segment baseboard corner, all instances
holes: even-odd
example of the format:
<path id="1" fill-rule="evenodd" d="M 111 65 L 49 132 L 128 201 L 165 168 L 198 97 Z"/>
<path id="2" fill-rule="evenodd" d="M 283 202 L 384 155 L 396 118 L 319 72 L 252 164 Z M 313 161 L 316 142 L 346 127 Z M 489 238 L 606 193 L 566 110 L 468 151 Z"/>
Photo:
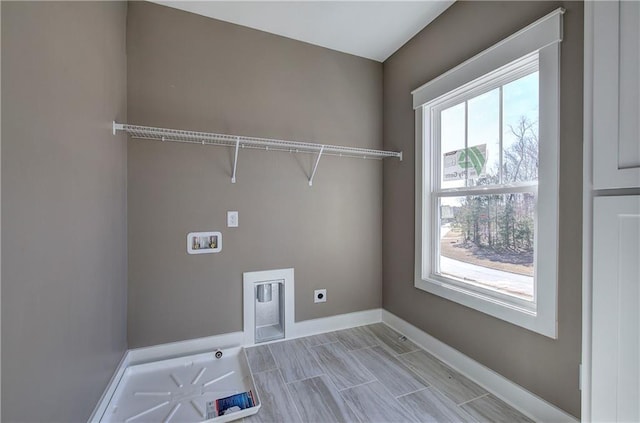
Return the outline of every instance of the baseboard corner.
<path id="1" fill-rule="evenodd" d="M 578 419 L 494 371 L 420 329 L 383 308 L 382 313 L 382 322 L 406 336 L 414 342 L 449 366 L 483 387 L 489 392 L 536 421 L 548 423 L 557 422 L 565 422 L 578 423 Z"/>
<path id="2" fill-rule="evenodd" d="M 129 364 L 129 350 L 126 350 L 123 355 L 120 361 L 116 367 L 111 378 L 102 394 L 88 420 L 88 423 L 99 423 L 107 409 L 113 395 L 125 371 Z"/>

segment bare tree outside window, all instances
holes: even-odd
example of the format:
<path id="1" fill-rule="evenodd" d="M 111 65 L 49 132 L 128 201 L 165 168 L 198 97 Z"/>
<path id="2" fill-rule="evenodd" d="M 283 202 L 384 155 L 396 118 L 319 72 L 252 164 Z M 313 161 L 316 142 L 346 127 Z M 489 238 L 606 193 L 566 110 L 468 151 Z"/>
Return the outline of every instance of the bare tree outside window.
<path id="1" fill-rule="evenodd" d="M 441 241 L 441 255 L 448 258 L 497 270 L 533 277 L 535 208 L 536 200 L 532 193 L 510 193 L 493 195 L 470 195 L 459 198 L 459 206 L 451 208 L 453 217 L 448 219 Z M 537 123 L 530 120 L 525 116 L 521 116 L 516 124 L 508 126 L 508 131 L 515 141 L 503 150 L 502 173 L 498 163 L 484 176 L 475 181 L 475 185 L 492 185 L 534 181 L 538 179 L 538 145 L 539 141 Z M 530 298 L 529 290 L 523 290 L 516 284 L 512 286 L 503 285 L 502 289 L 513 294 Z"/>

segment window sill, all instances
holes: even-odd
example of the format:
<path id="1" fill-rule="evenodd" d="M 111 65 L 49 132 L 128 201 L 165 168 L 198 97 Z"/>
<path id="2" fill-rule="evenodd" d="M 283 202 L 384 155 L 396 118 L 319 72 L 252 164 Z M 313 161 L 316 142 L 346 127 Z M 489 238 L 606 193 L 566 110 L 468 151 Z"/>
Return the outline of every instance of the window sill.
<path id="1" fill-rule="evenodd" d="M 414 287 L 489 315 L 548 337 L 557 339 L 557 324 L 555 320 L 555 313 L 550 313 L 539 305 L 537 312 L 486 294 L 435 279 L 416 279 Z"/>

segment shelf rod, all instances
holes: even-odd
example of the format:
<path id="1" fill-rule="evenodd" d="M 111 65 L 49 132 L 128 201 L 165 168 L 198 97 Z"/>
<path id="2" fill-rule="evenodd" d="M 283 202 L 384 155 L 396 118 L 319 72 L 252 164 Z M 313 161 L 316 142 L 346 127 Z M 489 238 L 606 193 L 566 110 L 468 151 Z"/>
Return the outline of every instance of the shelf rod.
<path id="1" fill-rule="evenodd" d="M 304 142 L 241 136 L 180 130 L 117 123 L 113 121 L 113 131 L 123 131 L 128 133 L 132 138 L 160 140 L 164 137 L 164 141 L 205 144 L 235 147 L 236 141 L 240 138 L 241 147 L 266 149 L 280 151 L 308 153 L 316 153 L 321 149 L 321 144 Z M 402 153 L 398 152 L 352 147 L 324 144 L 323 155 L 331 155 L 355 158 L 375 158 L 380 159 L 389 157 L 401 159 Z"/>
<path id="2" fill-rule="evenodd" d="M 318 154 L 309 183 L 311 187 L 321 155 L 368 159 L 396 158 L 402 161 L 402 152 L 389 151 L 352 147 L 294 141 L 211 133 L 171 129 L 144 126 L 119 123 L 113 121 L 112 126 L 112 131 L 114 135 L 119 131 L 127 132 L 131 138 L 186 143 L 192 143 L 223 146 L 235 148 L 232 183 L 236 181 L 237 164 L 239 148 L 251 148 L 278 151 L 313 154 Z"/>
<path id="3" fill-rule="evenodd" d="M 315 163 L 311 176 L 309 180 L 309 186 L 312 186 L 313 184 L 313 179 L 316 173 L 318 165 L 324 150 L 325 145 L 322 145 L 320 149 L 319 153 L 315 162 Z"/>
<path id="4" fill-rule="evenodd" d="M 234 159 L 233 172 L 231 181 L 232 183 L 236 183 L 236 174 L 238 157 L 238 153 L 240 141 L 240 137 L 237 137 L 236 139 L 235 152 Z"/>

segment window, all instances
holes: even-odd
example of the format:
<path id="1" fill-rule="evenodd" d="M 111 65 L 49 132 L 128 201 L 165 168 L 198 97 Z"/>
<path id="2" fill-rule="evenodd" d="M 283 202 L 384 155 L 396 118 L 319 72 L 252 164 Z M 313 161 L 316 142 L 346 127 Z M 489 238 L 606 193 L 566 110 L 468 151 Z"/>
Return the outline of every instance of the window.
<path id="1" fill-rule="evenodd" d="M 563 9 L 559 9 L 493 47 L 413 92 L 416 119 L 416 287 L 551 337 L 556 337 L 558 151 L 559 47 Z"/>
<path id="2" fill-rule="evenodd" d="M 430 142 L 433 148 L 429 163 L 436 174 L 429 191 L 433 239 L 431 246 L 432 273 L 454 284 L 471 289 L 489 290 L 492 295 L 509 299 L 525 308 L 532 308 L 534 296 L 535 213 L 537 198 L 539 150 L 538 145 L 538 53 L 512 65 L 507 73 L 496 78 L 490 76 L 479 81 L 476 87 L 450 99 L 446 95 L 440 102 L 429 104 L 431 132 Z"/>

